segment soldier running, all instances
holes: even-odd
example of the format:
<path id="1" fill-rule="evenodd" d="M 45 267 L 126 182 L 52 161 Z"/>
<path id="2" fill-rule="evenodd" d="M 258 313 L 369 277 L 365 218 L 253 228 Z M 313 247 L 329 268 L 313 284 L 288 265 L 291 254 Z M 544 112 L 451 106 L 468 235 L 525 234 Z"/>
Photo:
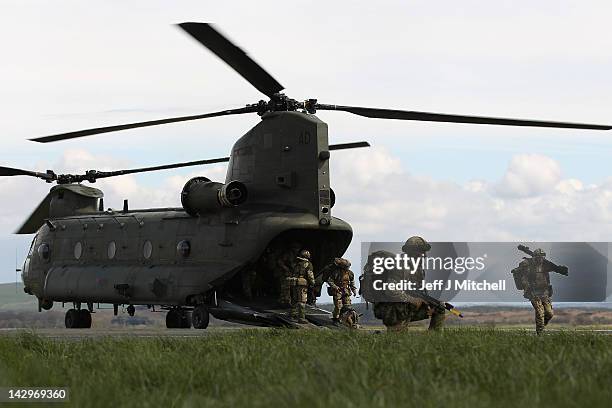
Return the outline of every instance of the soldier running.
<path id="1" fill-rule="evenodd" d="M 543 250 L 539 248 L 531 252 L 527 246 L 519 245 L 518 249 L 529 254 L 532 258 L 526 258 L 512 271 L 517 289 L 523 290 L 523 296 L 530 301 L 535 311 L 535 317 L 536 333 L 540 336 L 543 332 L 545 327 L 553 316 L 553 309 L 551 301 L 551 297 L 553 292 L 549 274 L 551 272 L 556 272 L 566 276 L 568 275 L 567 267 L 557 265 L 545 259 L 546 254 Z"/>

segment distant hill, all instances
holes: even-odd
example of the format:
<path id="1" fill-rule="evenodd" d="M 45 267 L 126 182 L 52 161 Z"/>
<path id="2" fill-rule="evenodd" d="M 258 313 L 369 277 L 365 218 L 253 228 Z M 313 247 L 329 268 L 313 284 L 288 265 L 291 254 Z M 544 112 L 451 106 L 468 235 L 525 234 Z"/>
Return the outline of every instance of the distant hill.
<path id="1" fill-rule="evenodd" d="M 37 305 L 36 298 L 23 292 L 23 283 L 14 284 L 16 283 L 5 283 L 0 285 L 0 310 L 21 310 L 26 309 L 35 310 Z"/>

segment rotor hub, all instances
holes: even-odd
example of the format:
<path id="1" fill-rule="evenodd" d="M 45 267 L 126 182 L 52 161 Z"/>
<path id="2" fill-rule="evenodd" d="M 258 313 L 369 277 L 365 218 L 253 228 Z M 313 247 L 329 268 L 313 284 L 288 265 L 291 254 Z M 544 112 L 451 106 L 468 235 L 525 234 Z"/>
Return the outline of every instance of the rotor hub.
<path id="1" fill-rule="evenodd" d="M 256 108 L 256 112 L 260 117 L 269 112 L 290 111 L 294 111 L 301 110 L 306 113 L 312 114 L 316 113 L 316 109 L 317 99 L 308 99 L 302 102 L 291 98 L 282 93 L 274 93 L 269 101 L 260 100 L 258 103 L 249 105 L 246 107 Z"/>

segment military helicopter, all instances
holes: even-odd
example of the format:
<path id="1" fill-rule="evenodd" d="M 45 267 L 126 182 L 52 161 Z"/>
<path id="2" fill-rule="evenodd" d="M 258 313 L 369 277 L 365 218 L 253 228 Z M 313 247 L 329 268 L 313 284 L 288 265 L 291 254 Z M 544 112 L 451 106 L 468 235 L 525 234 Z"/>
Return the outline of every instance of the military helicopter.
<path id="1" fill-rule="evenodd" d="M 222 320 L 262 326 L 296 326 L 288 317 L 287 308 L 279 307 L 273 259 L 292 242 L 310 250 L 314 267 L 320 277 L 322 267 L 344 253 L 353 238 L 349 223 L 332 216 L 336 196 L 330 186 L 329 162 L 331 151 L 370 146 L 367 142 L 328 145 L 328 126 L 314 114 L 321 110 L 343 111 L 370 118 L 518 126 L 610 130 L 612 126 L 444 114 L 324 104 L 315 99 L 295 100 L 281 93 L 284 87 L 251 58 L 210 24 L 189 22 L 178 26 L 230 66 L 269 99 L 239 108 L 198 115 L 178 117 L 83 130 L 32 139 L 37 142 L 45 143 L 111 132 L 214 117 L 254 113 L 262 120 L 235 142 L 228 157 L 117 171 L 88 171 L 82 174 L 60 174 L 1 167 L 0 176 L 31 176 L 56 184 L 19 229 L 18 234 L 36 234 L 22 268 L 24 291 L 38 298 L 39 311 L 51 309 L 55 302 L 73 304 L 64 317 L 66 328 L 91 328 L 94 303 L 112 304 L 116 315 L 120 306 L 127 306 L 127 314 L 134 315 L 137 304 L 166 310 L 166 327 L 206 329 L 211 315 Z M 127 200 L 121 210 L 104 209 L 102 190 L 81 184 L 109 177 L 229 161 L 225 182 L 214 182 L 203 176 L 188 180 L 181 193 L 182 208 L 130 209 Z M 306 318 L 314 326 L 332 325 L 329 313 L 309 305 Z M 244 276 L 254 276 L 253 297 L 244 293 Z"/>

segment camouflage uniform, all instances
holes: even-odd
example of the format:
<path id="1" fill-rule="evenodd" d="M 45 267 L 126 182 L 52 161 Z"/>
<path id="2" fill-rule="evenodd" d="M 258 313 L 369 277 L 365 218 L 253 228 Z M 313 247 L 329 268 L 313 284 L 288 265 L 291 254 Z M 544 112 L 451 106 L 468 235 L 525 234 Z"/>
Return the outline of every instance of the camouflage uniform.
<path id="1" fill-rule="evenodd" d="M 352 328 L 359 328 L 358 319 L 359 321 L 359 316 L 355 310 L 349 305 L 341 307 L 340 313 L 339 322 L 345 326 Z"/>
<path id="2" fill-rule="evenodd" d="M 554 270 L 549 263 L 544 262 L 546 253 L 541 249 L 535 249 L 533 258 L 526 258 L 520 263 L 518 267 L 512 270 L 517 288 L 524 291 L 523 296 L 531 302 L 535 312 L 535 318 L 536 332 L 539 336 L 544 330 L 544 328 L 553 317 L 553 310 L 551 301 L 552 291 L 552 287 L 550 281 L 549 273 Z"/>
<path id="3" fill-rule="evenodd" d="M 332 271 L 327 281 L 330 289 L 329 293 L 333 298 L 334 307 L 333 316 L 333 320 L 339 320 L 341 313 L 341 309 L 345 307 L 350 307 L 351 303 L 351 293 L 356 296 L 356 289 L 354 277 L 354 273 L 349 268 L 351 264 L 348 260 L 341 258 L 335 258 Z"/>
<path id="4" fill-rule="evenodd" d="M 393 298 L 391 302 L 375 302 L 373 310 L 376 317 L 382 320 L 388 331 L 400 331 L 406 328 L 409 322 L 421 320 L 430 319 L 429 330 L 437 330 L 441 328 L 446 317 L 445 310 L 441 310 L 437 308 L 431 307 L 421 299 L 404 292 L 396 291 L 390 294 Z M 421 256 L 432 248 L 422 237 L 411 237 L 406 242 L 402 249 L 408 256 L 416 258 Z M 421 283 L 425 278 L 425 272 L 420 263 L 418 269 L 406 277 L 400 274 L 392 273 L 385 278 L 389 282 L 399 282 L 404 278 L 415 283 L 417 287 L 421 287 Z"/>
<path id="5" fill-rule="evenodd" d="M 243 293 L 246 298 L 250 300 L 253 298 L 254 294 L 253 289 L 257 276 L 255 268 L 249 268 L 242 271 L 241 274 Z"/>
<path id="6" fill-rule="evenodd" d="M 292 283 L 292 305 L 291 316 L 299 322 L 302 323 L 307 323 L 305 316 L 305 307 L 307 300 L 309 287 L 313 287 L 315 283 L 313 267 L 310 261 L 310 254 L 307 250 L 300 251 L 300 256 L 296 257 L 290 282 Z"/>
<path id="7" fill-rule="evenodd" d="M 285 306 L 290 306 L 292 297 L 291 294 L 291 279 L 293 274 L 294 264 L 296 257 L 299 253 L 300 249 L 300 245 L 294 242 L 290 247 L 283 251 L 277 261 L 277 274 L 279 281 L 279 287 L 280 291 L 279 296 L 279 303 Z"/>

